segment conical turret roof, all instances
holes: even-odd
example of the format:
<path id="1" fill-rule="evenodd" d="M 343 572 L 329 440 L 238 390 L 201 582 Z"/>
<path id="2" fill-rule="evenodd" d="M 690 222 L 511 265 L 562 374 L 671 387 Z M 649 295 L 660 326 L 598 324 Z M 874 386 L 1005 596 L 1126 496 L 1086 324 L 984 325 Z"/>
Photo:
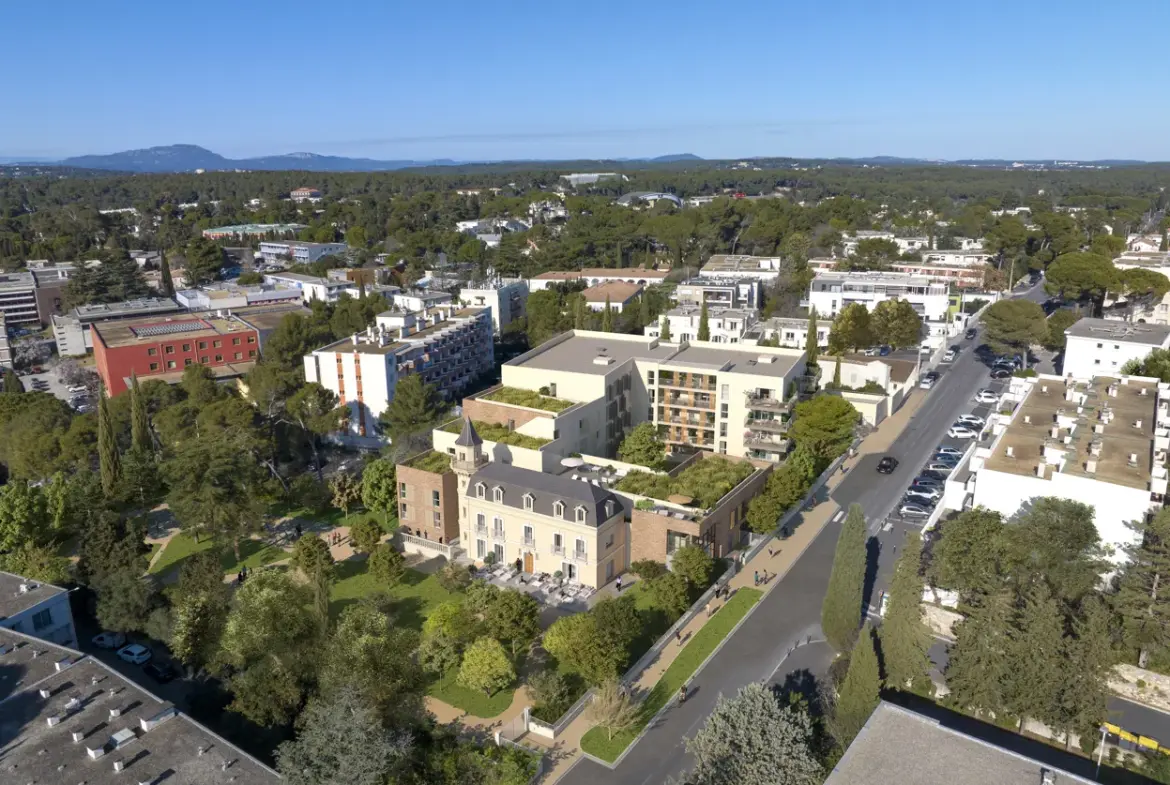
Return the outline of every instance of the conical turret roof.
<path id="1" fill-rule="evenodd" d="M 455 443 L 458 446 L 463 446 L 468 447 L 482 445 L 482 440 L 476 431 L 470 418 L 465 417 L 461 432 Z"/>

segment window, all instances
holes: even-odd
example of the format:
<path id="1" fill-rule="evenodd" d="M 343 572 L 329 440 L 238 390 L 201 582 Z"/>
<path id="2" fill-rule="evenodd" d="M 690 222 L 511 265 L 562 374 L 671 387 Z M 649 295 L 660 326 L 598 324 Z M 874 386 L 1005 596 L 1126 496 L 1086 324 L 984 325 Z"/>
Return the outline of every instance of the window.
<path id="1" fill-rule="evenodd" d="M 238 360 L 242 360 L 243 356 L 242 352 L 235 352 L 234 355 L 234 359 Z"/>
<path id="2" fill-rule="evenodd" d="M 432 490 L 432 506 L 436 507 L 440 506 L 440 492 L 437 490 Z"/>
<path id="3" fill-rule="evenodd" d="M 217 354 L 214 357 L 216 363 L 224 361 L 223 360 L 223 356 L 221 354 Z"/>
<path id="4" fill-rule="evenodd" d="M 524 494 L 523 499 L 523 509 L 531 511 L 534 507 L 534 497 L 530 494 Z"/>
<path id="5" fill-rule="evenodd" d="M 719 434 L 722 438 L 727 436 L 727 422 L 719 422 Z"/>
<path id="6" fill-rule="evenodd" d="M 503 519 L 496 515 L 493 519 L 493 530 L 496 535 L 503 536 L 505 531 Z"/>
<path id="7" fill-rule="evenodd" d="M 586 553 L 586 541 L 582 538 L 577 538 L 575 542 L 575 553 L 579 556 L 584 557 Z"/>
<path id="8" fill-rule="evenodd" d="M 503 544 L 494 544 L 494 551 L 497 563 L 502 563 L 504 560 L 505 553 Z"/>
<path id="9" fill-rule="evenodd" d="M 170 360 L 171 361 L 167 361 L 166 365 L 168 369 L 175 369 L 176 367 L 176 361 Z"/>
<path id="10" fill-rule="evenodd" d="M 554 533 L 553 538 L 553 545 L 554 551 L 559 552 L 563 550 L 563 538 L 562 534 L 558 533 Z"/>
<path id="11" fill-rule="evenodd" d="M 157 363 L 150 363 L 149 366 L 149 370 L 154 371 L 158 371 L 159 369 L 159 364 Z"/>
<path id="12" fill-rule="evenodd" d="M 605 506 L 606 518 L 612 517 L 614 513 L 614 503 L 611 501 L 606 501 Z"/>
<path id="13" fill-rule="evenodd" d="M 407 498 L 407 483 L 400 483 L 400 498 L 404 499 Z"/>
<path id="14" fill-rule="evenodd" d="M 720 405 L 720 416 L 723 418 L 727 418 L 729 414 L 729 406 L 726 402 Z"/>
<path id="15" fill-rule="evenodd" d="M 164 353 L 170 355 L 168 354 L 173 354 L 175 350 L 173 345 L 168 345 L 164 347 Z"/>
<path id="16" fill-rule="evenodd" d="M 185 358 L 184 361 L 184 367 L 186 367 L 190 366 L 193 362 L 191 358 Z"/>
<path id="17" fill-rule="evenodd" d="M 486 498 L 485 491 L 485 485 L 482 483 L 477 483 L 476 488 L 476 497 L 482 499 Z"/>
<path id="18" fill-rule="evenodd" d="M 725 399 L 729 397 L 729 384 L 722 384 L 720 390 L 720 397 Z"/>
<path id="19" fill-rule="evenodd" d="M 51 609 L 46 609 L 35 614 L 32 619 L 34 630 L 39 631 L 51 626 L 52 620 Z"/>
<path id="20" fill-rule="evenodd" d="M 719 452 L 725 454 L 727 451 L 727 445 L 726 441 L 719 441 Z"/>
<path id="21" fill-rule="evenodd" d="M 534 543 L 534 527 L 531 525 L 525 525 L 523 528 L 523 534 L 525 543 L 530 545 Z"/>
<path id="22" fill-rule="evenodd" d="M 476 548 L 477 558 L 481 560 L 485 557 L 486 553 L 486 542 L 481 539 L 476 539 Z"/>
<path id="23" fill-rule="evenodd" d="M 1098 359 L 1095 359 L 1094 361 L 1094 365 L 1100 365 L 1101 363 L 1102 362 Z"/>
<path id="24" fill-rule="evenodd" d="M 652 386 L 655 382 L 655 372 L 651 370 L 652 371 L 648 371 L 647 378 L 647 383 Z"/>
<path id="25" fill-rule="evenodd" d="M 200 363 L 202 364 L 206 364 L 210 361 L 208 356 L 201 356 L 200 359 Z"/>
<path id="26" fill-rule="evenodd" d="M 247 343 L 250 344 L 255 344 L 256 342 L 256 336 L 254 335 L 249 335 L 247 338 Z"/>
<path id="27" fill-rule="evenodd" d="M 612 548 L 614 541 L 614 535 L 612 532 L 608 535 L 605 547 L 607 549 Z"/>
<path id="28" fill-rule="evenodd" d="M 437 528 L 441 523 L 441 513 L 436 510 L 433 514 L 433 521 Z"/>
<path id="29" fill-rule="evenodd" d="M 198 347 L 200 350 L 204 350 L 208 348 L 207 346 L 207 342 L 205 341 L 199 341 L 198 343 Z"/>
<path id="30" fill-rule="evenodd" d="M 255 350 L 249 350 L 248 354 L 250 358 L 253 358 L 257 356 L 257 351 Z"/>
<path id="31" fill-rule="evenodd" d="M 403 502 L 400 506 L 401 511 L 400 513 L 400 517 L 405 519 L 408 515 L 408 507 L 407 503 Z"/>
<path id="32" fill-rule="evenodd" d="M 213 348 L 221 348 L 223 343 L 219 340 L 215 340 L 214 342 L 213 340 Z"/>
<path id="33" fill-rule="evenodd" d="M 497 503 L 502 503 L 504 495 L 503 489 L 497 486 L 493 488 L 493 501 Z"/>
<path id="34" fill-rule="evenodd" d="M 1103 348 L 1103 344 L 1101 343 L 1097 343 L 1096 348 L 1100 349 Z"/>
<path id="35" fill-rule="evenodd" d="M 481 513 L 477 513 L 476 520 L 477 528 L 486 529 L 486 518 L 485 514 Z"/>
<path id="36" fill-rule="evenodd" d="M 564 513 L 564 506 L 563 502 L 559 501 L 554 502 L 553 508 L 554 516 L 559 517 L 563 517 Z"/>
<path id="37" fill-rule="evenodd" d="M 586 522 L 587 518 L 587 512 L 584 507 L 578 506 L 575 510 L 575 515 L 576 521 L 581 523 Z"/>
<path id="38" fill-rule="evenodd" d="M 234 337 L 232 340 L 232 344 L 233 346 L 237 346 L 241 345 L 241 338 L 239 337 Z"/>
<path id="39" fill-rule="evenodd" d="M 187 352 L 191 351 L 191 344 L 183 344 L 182 346 L 182 350 L 183 352 Z"/>
<path id="40" fill-rule="evenodd" d="M 157 349 L 153 347 L 149 347 L 147 352 L 149 357 L 150 356 L 157 356 Z"/>

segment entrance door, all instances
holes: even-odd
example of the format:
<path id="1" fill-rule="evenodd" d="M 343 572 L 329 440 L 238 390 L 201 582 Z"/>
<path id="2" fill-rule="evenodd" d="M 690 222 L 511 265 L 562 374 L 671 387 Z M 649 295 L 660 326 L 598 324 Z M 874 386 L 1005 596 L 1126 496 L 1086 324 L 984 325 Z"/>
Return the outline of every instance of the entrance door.
<path id="1" fill-rule="evenodd" d="M 524 555 L 524 572 L 529 573 L 534 573 L 533 564 L 533 554 L 530 552 L 526 552 Z"/>

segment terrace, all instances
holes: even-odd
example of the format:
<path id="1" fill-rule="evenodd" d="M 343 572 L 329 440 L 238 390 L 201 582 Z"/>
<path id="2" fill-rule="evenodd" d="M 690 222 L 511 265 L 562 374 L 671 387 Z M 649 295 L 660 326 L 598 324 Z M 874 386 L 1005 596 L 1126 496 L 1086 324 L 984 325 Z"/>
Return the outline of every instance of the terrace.
<path id="1" fill-rule="evenodd" d="M 756 469 L 749 461 L 735 461 L 719 456 L 707 456 L 686 466 L 674 476 L 636 471 L 631 471 L 614 486 L 616 490 L 664 501 L 671 501 L 671 496 L 690 497 L 696 505 L 704 509 L 711 509 L 728 493 L 749 477 Z"/>
<path id="2" fill-rule="evenodd" d="M 451 456 L 432 450 L 430 450 L 406 461 L 405 465 L 418 470 L 436 474 L 443 474 L 450 470 Z"/>
<path id="3" fill-rule="evenodd" d="M 550 440 L 522 434 L 503 425 L 477 420 L 473 420 L 473 424 L 477 432 L 483 440 L 513 446 L 530 449 L 538 449 L 550 443 Z M 462 430 L 462 419 L 456 419 L 442 426 L 441 431 L 457 434 Z"/>
<path id="4" fill-rule="evenodd" d="M 573 406 L 573 402 L 514 387 L 502 386 L 497 389 L 479 397 L 481 399 L 511 405 L 544 410 L 553 413 L 558 413 Z"/>

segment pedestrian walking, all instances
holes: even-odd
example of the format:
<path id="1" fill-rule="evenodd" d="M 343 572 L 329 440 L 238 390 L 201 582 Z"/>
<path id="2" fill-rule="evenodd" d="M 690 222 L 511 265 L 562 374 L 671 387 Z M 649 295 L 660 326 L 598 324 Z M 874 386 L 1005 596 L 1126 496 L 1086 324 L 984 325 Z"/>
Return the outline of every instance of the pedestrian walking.
<path id="1" fill-rule="evenodd" d="M 773 548 L 769 547 L 768 552 L 769 558 L 772 558 L 774 554 L 773 552 Z"/>
<path id="2" fill-rule="evenodd" d="M 681 628 L 676 631 L 676 641 L 678 646 L 681 647 L 682 643 L 682 639 Z"/>
<path id="3" fill-rule="evenodd" d="M 618 576 L 616 580 L 616 592 L 620 595 L 622 588 L 622 577 Z"/>
<path id="4" fill-rule="evenodd" d="M 754 572 L 754 585 L 758 587 L 760 584 L 760 577 L 759 572 L 758 570 Z"/>
<path id="5" fill-rule="evenodd" d="M 712 602 L 708 601 L 706 604 L 706 614 L 708 618 L 712 615 Z"/>

